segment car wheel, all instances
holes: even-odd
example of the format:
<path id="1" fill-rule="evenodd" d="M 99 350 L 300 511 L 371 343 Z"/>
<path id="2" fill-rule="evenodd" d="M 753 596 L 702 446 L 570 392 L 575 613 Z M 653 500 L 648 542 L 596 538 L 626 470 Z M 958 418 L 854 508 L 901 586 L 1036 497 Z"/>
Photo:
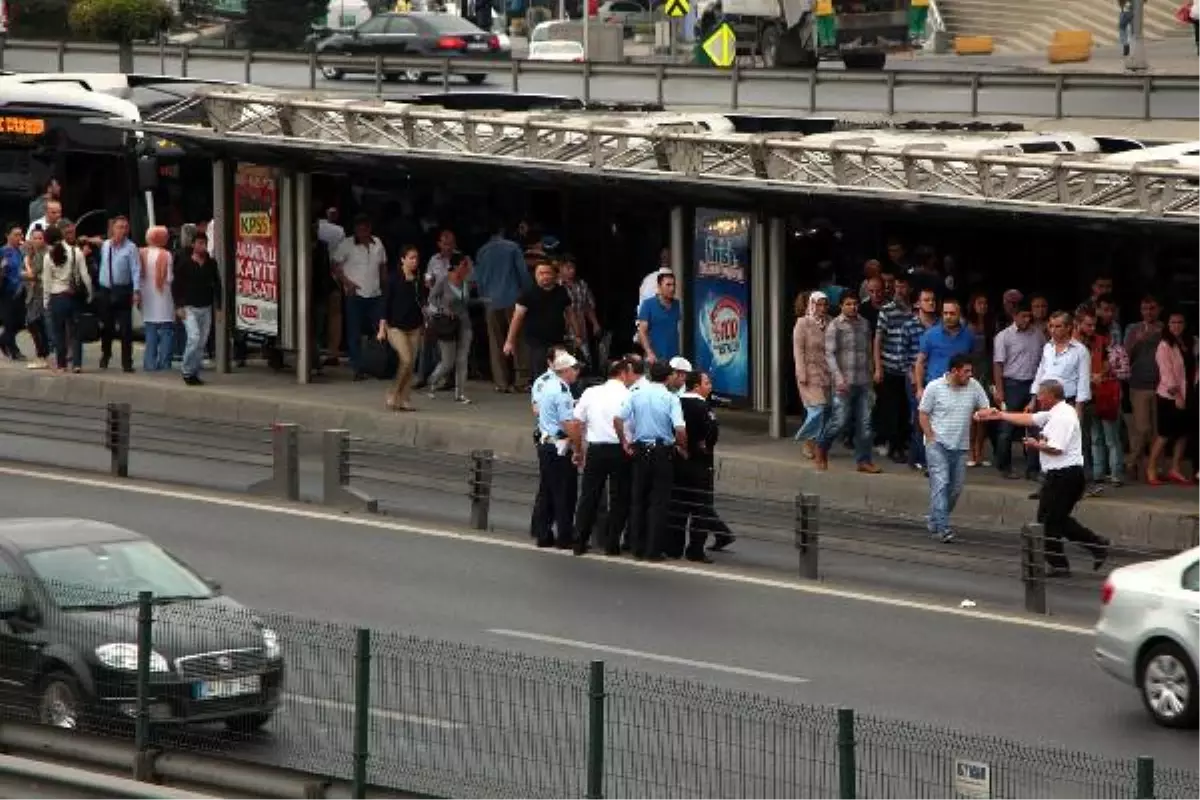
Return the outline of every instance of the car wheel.
<path id="1" fill-rule="evenodd" d="M 244 734 L 251 734 L 257 732 L 268 723 L 272 716 L 271 712 L 263 712 L 259 713 L 253 713 L 230 718 L 225 721 L 226 727 L 232 732 Z"/>
<path id="2" fill-rule="evenodd" d="M 481 85 L 487 80 L 487 74 L 469 74 L 465 76 L 468 83 L 472 85 Z"/>
<path id="3" fill-rule="evenodd" d="M 342 70 L 335 68 L 334 67 L 321 67 L 321 72 L 324 78 L 328 80 L 341 80 L 345 74 Z"/>
<path id="4" fill-rule="evenodd" d="M 1197 681 L 1196 670 L 1183 650 L 1173 642 L 1165 641 L 1157 644 L 1144 655 L 1139 669 L 1139 684 L 1144 704 L 1157 723 L 1167 727 L 1179 728 L 1197 726 Z"/>
<path id="5" fill-rule="evenodd" d="M 82 726 L 82 695 L 77 680 L 70 674 L 63 672 L 55 672 L 50 674 L 42 681 L 38 704 L 38 720 L 43 724 L 65 729 L 79 730 Z"/>

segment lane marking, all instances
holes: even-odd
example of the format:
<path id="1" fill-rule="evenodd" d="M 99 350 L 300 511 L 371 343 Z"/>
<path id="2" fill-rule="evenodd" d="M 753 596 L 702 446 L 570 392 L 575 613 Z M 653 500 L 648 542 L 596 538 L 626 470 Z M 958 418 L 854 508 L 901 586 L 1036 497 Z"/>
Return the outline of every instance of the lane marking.
<path id="1" fill-rule="evenodd" d="M 525 640 L 596 652 L 601 652 L 644 660 L 677 665 L 782 683 L 795 684 L 809 683 L 810 679 L 722 664 L 648 652 L 521 631 L 506 629 L 489 629 L 485 632 L 498 636 Z"/>
<path id="2" fill-rule="evenodd" d="M 447 730 L 459 730 L 465 728 L 465 724 L 391 710 L 372 707 L 368 712 L 372 716 L 381 719 Z M 355 711 L 355 704 L 302 695 L 285 693 L 283 697 L 284 702 L 292 702 L 297 704 L 345 712 L 352 715 Z"/>
<path id="3" fill-rule="evenodd" d="M 137 495 L 198 503 L 261 513 L 340 524 L 517 550 L 537 556 L 575 558 L 570 551 L 534 548 L 527 540 L 509 539 L 401 523 L 386 519 L 352 516 L 347 512 L 317 510 L 192 491 L 140 484 L 118 479 L 84 477 L 73 474 L 0 466 L 0 475 L 106 490 L 114 490 Z M 885 606 L 1080 636 L 1093 636 L 1093 628 L 1009 614 L 968 609 L 826 586 L 786 581 L 741 573 L 727 569 L 705 569 L 673 563 L 637 561 L 626 559 L 594 558 L 589 562 L 608 566 L 693 576 L 747 586 L 788 591 L 808 595 L 857 601 Z"/>

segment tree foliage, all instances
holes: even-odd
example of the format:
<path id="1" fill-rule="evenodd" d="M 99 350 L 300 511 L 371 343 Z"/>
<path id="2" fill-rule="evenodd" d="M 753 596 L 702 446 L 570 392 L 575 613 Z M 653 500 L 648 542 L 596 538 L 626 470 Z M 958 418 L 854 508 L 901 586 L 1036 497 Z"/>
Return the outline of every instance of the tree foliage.
<path id="1" fill-rule="evenodd" d="M 70 4 L 69 0 L 9 0 L 8 9 L 10 33 L 15 37 L 24 38 L 62 37 L 67 28 L 68 14 Z"/>
<path id="2" fill-rule="evenodd" d="M 328 6 L 327 0 L 248 0 L 245 19 L 238 32 L 245 40 L 245 44 L 252 49 L 279 50 L 296 50 L 301 48 L 312 31 L 313 24 L 325 16 Z"/>
<path id="3" fill-rule="evenodd" d="M 68 19 L 72 33 L 83 38 L 124 43 L 154 38 L 160 30 L 167 29 L 174 14 L 165 0 L 76 0 L 71 7 Z"/>

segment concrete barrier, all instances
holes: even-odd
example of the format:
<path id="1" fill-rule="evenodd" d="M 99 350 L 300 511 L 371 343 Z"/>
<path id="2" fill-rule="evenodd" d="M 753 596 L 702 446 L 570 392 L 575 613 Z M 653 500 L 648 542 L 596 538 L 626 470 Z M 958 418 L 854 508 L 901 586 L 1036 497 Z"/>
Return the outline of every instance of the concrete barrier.
<path id="1" fill-rule="evenodd" d="M 1091 58 L 1093 43 L 1093 37 L 1091 32 L 1086 30 L 1059 30 L 1055 32 L 1047 51 L 1048 61 L 1053 64 L 1086 62 Z"/>
<path id="2" fill-rule="evenodd" d="M 958 55 L 991 55 L 994 50 L 994 44 L 993 37 L 989 36 L 956 36 L 954 40 L 954 52 Z"/>

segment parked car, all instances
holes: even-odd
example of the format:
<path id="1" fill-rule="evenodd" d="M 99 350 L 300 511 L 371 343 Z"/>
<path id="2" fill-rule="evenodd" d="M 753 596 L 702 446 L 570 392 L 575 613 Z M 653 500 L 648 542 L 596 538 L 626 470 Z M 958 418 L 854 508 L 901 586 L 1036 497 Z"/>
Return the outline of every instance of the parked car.
<path id="1" fill-rule="evenodd" d="M 80 519 L 33 518 L 0 521 L 0 689 L 6 715 L 22 710 L 45 724 L 66 728 L 92 727 L 135 718 L 137 690 L 139 591 L 151 591 L 154 599 L 149 708 L 155 723 L 223 722 L 232 730 L 251 733 L 267 723 L 279 705 L 284 682 L 284 663 L 277 634 L 212 583 L 141 535 L 106 523 Z"/>
<path id="2" fill-rule="evenodd" d="M 484 31 L 468 20 L 454 15 L 433 13 L 387 13 L 377 15 L 349 31 L 332 33 L 316 45 L 317 54 L 328 56 L 421 56 L 497 60 L 509 58 L 511 54 L 497 35 Z M 390 79 L 403 77 L 416 82 L 425 81 L 435 73 L 416 70 L 404 70 L 386 75 Z M 322 66 L 322 73 L 328 79 L 337 80 L 354 71 L 338 67 Z M 471 84 L 482 84 L 486 79 L 486 73 L 466 73 L 465 77 Z M 365 63 L 360 72 L 373 73 L 373 66 Z"/>
<path id="3" fill-rule="evenodd" d="M 1169 727 L 1196 727 L 1198 717 L 1197 651 L 1200 632 L 1200 548 L 1194 548 L 1172 557 L 1119 568 L 1111 573 L 1103 586 L 1101 616 L 1095 630 L 1095 658 L 1100 667 L 1122 681 L 1137 687 L 1147 710 L 1159 724 Z"/>
<path id="4" fill-rule="evenodd" d="M 646 5 L 635 0 L 610 0 L 599 6 L 596 16 L 600 21 L 610 24 L 622 24 L 626 36 L 632 36 L 636 25 L 652 22 L 653 16 Z"/>
<path id="5" fill-rule="evenodd" d="M 540 41 L 530 43 L 528 59 L 535 61 L 570 62 L 583 62 L 585 57 L 583 45 L 578 42 L 566 40 L 557 40 L 553 41 Z"/>

